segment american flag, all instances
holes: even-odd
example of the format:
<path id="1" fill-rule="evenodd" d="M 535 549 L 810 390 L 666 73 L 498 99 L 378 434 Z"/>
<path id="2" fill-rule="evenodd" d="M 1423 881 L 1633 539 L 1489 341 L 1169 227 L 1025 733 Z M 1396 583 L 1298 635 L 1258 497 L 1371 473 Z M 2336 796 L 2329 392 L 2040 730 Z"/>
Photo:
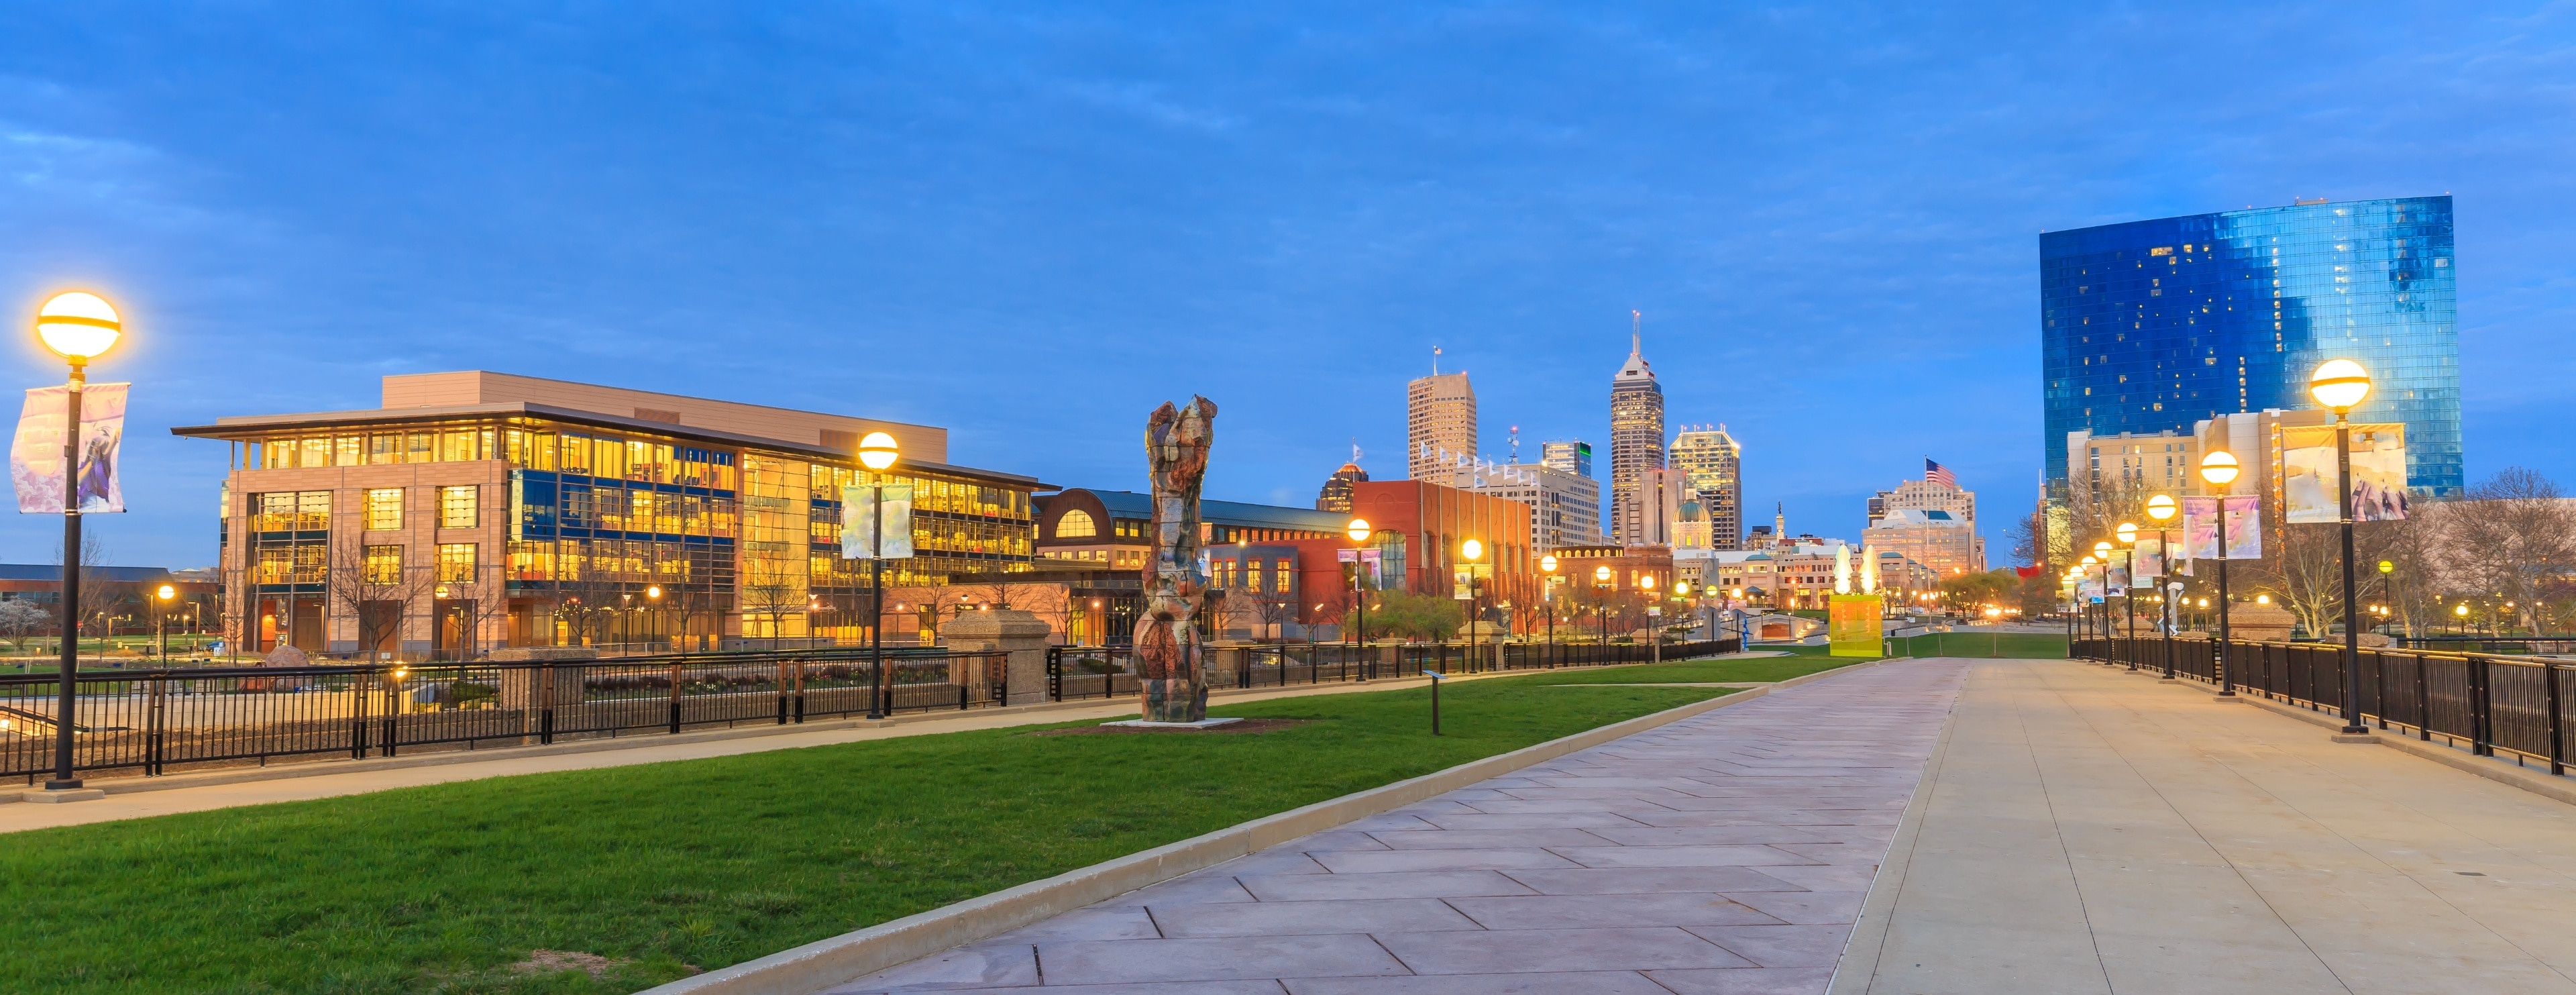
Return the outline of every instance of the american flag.
<path id="1" fill-rule="evenodd" d="M 1958 485 L 1955 475 L 1949 470 L 1926 456 L 1926 479 L 1930 482 L 1956 489 Z"/>

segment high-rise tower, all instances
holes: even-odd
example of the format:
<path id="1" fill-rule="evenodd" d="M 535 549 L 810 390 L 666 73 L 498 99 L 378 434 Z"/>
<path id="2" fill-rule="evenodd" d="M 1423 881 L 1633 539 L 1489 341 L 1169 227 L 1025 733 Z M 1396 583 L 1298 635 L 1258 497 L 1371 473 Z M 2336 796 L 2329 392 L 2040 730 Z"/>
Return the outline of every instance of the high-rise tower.
<path id="1" fill-rule="evenodd" d="M 2096 468 L 2068 465 L 2070 433 L 2100 437 L 2191 430 L 2200 419 L 2269 410 L 2315 410 L 2306 390 L 2309 373 L 2326 359 L 2351 358 L 2367 366 L 2375 385 L 2353 422 L 2403 422 L 2408 486 L 2449 497 L 2464 485 L 2452 198 L 2440 196 L 2351 201 L 2300 200 L 2292 205 L 2129 222 L 2040 235 L 2044 456 L 2050 481 L 2086 483 Z"/>
<path id="2" fill-rule="evenodd" d="M 1438 348 L 1434 347 L 1433 374 L 1408 382 L 1408 469 L 1411 479 L 1445 481 L 1458 456 L 1473 460 L 1479 451 L 1476 400 L 1467 373 L 1440 374 L 1437 369 Z"/>
<path id="3" fill-rule="evenodd" d="M 1670 457 L 1671 467 L 1685 474 L 1687 486 L 1695 492 L 1711 529 L 1711 549 L 1734 550 L 1742 545 L 1740 446 L 1722 425 L 1687 428 L 1674 437 Z"/>
<path id="4" fill-rule="evenodd" d="M 1641 314 L 1632 310 L 1632 353 L 1614 377 L 1610 395 L 1611 432 L 1611 541 L 1627 544 L 1645 544 L 1653 528 L 1627 514 L 1643 471 L 1665 468 L 1664 402 L 1658 382 L 1641 352 Z"/>

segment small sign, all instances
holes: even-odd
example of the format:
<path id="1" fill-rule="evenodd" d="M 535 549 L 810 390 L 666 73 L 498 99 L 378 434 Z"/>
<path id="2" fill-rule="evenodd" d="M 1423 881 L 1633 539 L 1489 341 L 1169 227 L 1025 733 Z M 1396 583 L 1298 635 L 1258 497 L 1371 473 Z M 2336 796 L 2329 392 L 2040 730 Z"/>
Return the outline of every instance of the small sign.
<path id="1" fill-rule="evenodd" d="M 909 484 L 882 484 L 884 505 L 881 527 L 874 518 L 876 486 L 851 486 L 843 487 L 842 555 L 843 559 L 875 559 L 881 554 L 888 559 L 911 558 L 914 554 L 912 539 L 912 511 L 913 489 Z M 883 550 L 877 550 L 872 542 L 881 532 Z"/>

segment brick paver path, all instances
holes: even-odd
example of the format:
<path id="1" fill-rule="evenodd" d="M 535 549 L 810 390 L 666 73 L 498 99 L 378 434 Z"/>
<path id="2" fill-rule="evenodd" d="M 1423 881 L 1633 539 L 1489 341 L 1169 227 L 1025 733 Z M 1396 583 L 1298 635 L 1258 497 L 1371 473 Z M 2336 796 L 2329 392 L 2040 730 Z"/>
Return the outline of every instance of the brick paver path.
<path id="1" fill-rule="evenodd" d="M 1139 995 L 1301 995 L 1822 993 L 1956 695 L 1965 665 L 1956 661 L 1901 661 L 1828 679 L 1660 728 L 1221 865 L 830 990 L 832 995 L 891 992 L 1115 992 Z"/>

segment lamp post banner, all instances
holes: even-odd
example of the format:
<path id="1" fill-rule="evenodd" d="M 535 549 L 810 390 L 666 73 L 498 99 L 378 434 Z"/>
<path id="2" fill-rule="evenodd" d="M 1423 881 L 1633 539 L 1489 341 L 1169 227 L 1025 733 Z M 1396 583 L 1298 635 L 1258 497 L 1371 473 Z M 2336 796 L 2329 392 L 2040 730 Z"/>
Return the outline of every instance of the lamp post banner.
<path id="1" fill-rule="evenodd" d="M 2141 537 L 2134 545 L 2134 574 L 2139 577 L 2163 577 L 2166 572 L 2163 544 L 2161 537 Z"/>
<path id="2" fill-rule="evenodd" d="M 882 551 L 871 548 L 871 537 L 879 531 L 871 521 L 876 487 L 853 485 L 843 487 L 842 522 L 842 555 L 843 559 L 908 558 L 914 556 L 911 519 L 913 490 L 910 484 L 888 484 L 882 486 L 885 507 L 881 530 L 884 547 Z"/>
<path id="3" fill-rule="evenodd" d="M 10 471 L 21 513 L 61 514 L 64 509 L 64 434 L 68 406 L 67 385 L 28 389 L 11 448 Z M 81 450 L 79 473 L 79 508 L 84 513 L 125 512 L 121 487 L 121 446 L 129 383 L 86 384 L 82 393 Z"/>
<path id="4" fill-rule="evenodd" d="M 2220 499 L 2215 496 L 2183 497 L 2183 553 L 2186 559 L 2261 559 L 2262 544 L 2259 495 L 2235 495 L 2225 497 L 2226 531 L 2226 551 L 2222 558 L 2218 547 L 2217 520 Z"/>
<path id="5" fill-rule="evenodd" d="M 2286 522 L 2296 524 L 2340 522 L 2338 465 L 2336 433 L 2332 426 L 2280 428 Z M 2351 425 L 2353 488 L 2353 521 L 2361 522 L 2405 519 L 2410 511 L 2406 488 L 2406 462 L 2402 423 L 2356 423 Z"/>

